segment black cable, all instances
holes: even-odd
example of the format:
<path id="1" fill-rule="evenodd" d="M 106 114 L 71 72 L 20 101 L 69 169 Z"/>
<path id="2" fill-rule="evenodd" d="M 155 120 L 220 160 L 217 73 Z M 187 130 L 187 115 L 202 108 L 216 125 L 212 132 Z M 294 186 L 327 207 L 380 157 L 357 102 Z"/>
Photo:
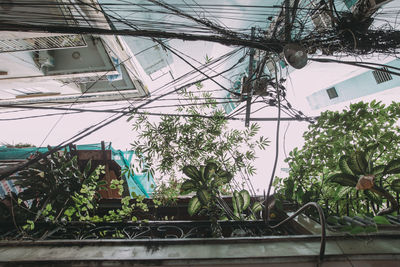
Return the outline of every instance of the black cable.
<path id="1" fill-rule="evenodd" d="M 135 111 L 134 114 L 141 114 L 153 116 L 167 116 L 188 117 L 212 119 L 216 117 L 207 115 L 199 115 L 176 113 L 163 113 L 147 112 Z M 132 111 L 123 111 L 127 109 L 125 106 L 125 108 L 113 109 L 106 110 L 106 109 L 99 110 L 93 109 L 83 109 L 73 108 L 68 110 L 78 113 L 88 112 L 99 113 L 110 113 L 115 114 L 130 115 Z M 55 107 L 39 106 L 10 105 L 1 105 L 0 103 L 0 107 L 15 108 L 33 109 L 44 110 L 67 110 L 66 108 Z M 258 118 L 251 118 L 251 121 L 276 121 L 278 118 L 269 117 L 271 118 L 263 117 Z M 280 118 L 284 121 L 306 121 L 302 118 L 286 117 L 288 118 Z M 230 120 L 244 120 L 244 118 L 240 118 L 234 117 L 224 116 L 223 119 Z M 48 115 L 38 115 L 38 117 L 45 117 Z M 26 117 L 16 118 L 19 119 L 23 119 Z M 0 120 L 9 120 L 7 119 L 0 119 Z M 51 115 L 57 115 L 55 114 L 48 114 Z M 136 108 L 139 109 L 144 109 L 142 108 Z"/>
<path id="2" fill-rule="evenodd" d="M 400 76 L 400 73 L 395 72 L 385 69 L 372 67 L 367 65 L 373 65 L 382 66 L 387 68 L 391 68 L 395 69 L 400 70 L 400 68 L 395 67 L 388 65 L 381 64 L 375 63 L 361 62 L 351 61 L 347 61 L 337 60 L 325 58 L 309 58 L 309 60 L 310 60 L 323 63 L 337 63 L 350 65 L 364 68 L 371 69 L 371 70 L 384 72 L 398 76 Z"/>
<path id="3" fill-rule="evenodd" d="M 277 163 L 279 155 L 279 138 L 281 115 L 281 104 L 279 91 L 280 89 L 278 85 L 279 81 L 278 80 L 276 63 L 274 62 L 275 69 L 276 85 L 276 90 L 278 106 L 278 117 L 277 121 L 276 138 L 275 158 L 272 172 L 269 185 L 268 186 L 266 202 L 267 200 L 266 210 L 266 215 L 267 213 L 266 221 L 268 225 L 270 218 L 270 210 L 268 206 L 268 203 L 274 178 L 277 166 Z"/>
<path id="4" fill-rule="evenodd" d="M 307 208 L 311 207 L 315 207 L 317 210 L 319 215 L 321 228 L 321 240 L 320 247 L 319 260 L 322 261 L 324 257 L 325 250 L 326 244 L 326 222 L 324 213 L 322 209 L 318 203 L 314 202 L 310 202 L 306 204 L 305 204 L 292 215 L 287 218 L 279 223 L 273 226 L 268 226 L 273 229 L 278 227 L 293 219 L 297 216 L 304 210 Z"/>

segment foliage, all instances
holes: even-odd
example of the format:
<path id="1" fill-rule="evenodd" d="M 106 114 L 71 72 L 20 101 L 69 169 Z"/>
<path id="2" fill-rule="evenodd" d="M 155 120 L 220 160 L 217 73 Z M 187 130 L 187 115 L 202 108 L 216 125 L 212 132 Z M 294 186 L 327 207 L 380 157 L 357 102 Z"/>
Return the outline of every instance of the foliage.
<path id="1" fill-rule="evenodd" d="M 391 175 L 400 173 L 400 160 L 396 159 L 392 160 L 385 165 L 380 165 L 376 166 L 373 161 L 374 155 L 374 151 L 378 144 L 376 144 L 367 148 L 367 150 L 362 152 L 358 151 L 353 152 L 350 156 L 344 155 L 339 159 L 339 166 L 340 172 L 330 175 L 327 179 L 327 183 L 335 183 L 345 187 L 349 187 L 353 189 L 362 190 L 366 199 L 370 199 L 372 194 L 386 198 L 392 205 L 386 209 L 379 212 L 378 215 L 390 213 L 397 210 L 398 204 L 394 197 L 383 187 L 378 185 L 379 184 L 387 183 L 389 181 L 396 183 L 399 179 L 392 180 L 390 176 Z M 376 196 L 372 196 L 372 198 L 376 198 Z"/>
<path id="2" fill-rule="evenodd" d="M 90 160 L 82 172 L 79 168 L 76 157 L 71 157 L 67 154 L 53 154 L 26 170 L 21 171 L 16 175 L 10 178 L 17 179 L 15 183 L 25 189 L 17 195 L 12 193 L 6 200 L 1 203 L 0 208 L 5 212 L 2 216 L 2 220 L 12 220 L 17 228 L 25 235 L 34 230 L 36 222 L 42 222 L 61 223 L 69 221 L 94 222 L 133 221 L 139 220 L 133 214 L 137 215 L 141 212 L 149 212 L 148 206 L 143 202 L 145 197 L 133 195 L 134 201 L 128 196 L 121 199 L 121 209 L 108 210 L 108 214 L 100 216 L 97 214 L 99 195 L 99 190 L 107 190 L 106 182 L 99 179 L 104 173 L 104 166 L 100 166 L 92 168 Z M 123 196 L 123 180 L 111 180 L 110 189 L 119 189 L 119 194 Z M 18 226 L 22 221 L 25 225 Z"/>
<path id="3" fill-rule="evenodd" d="M 255 168 L 253 164 L 256 148 L 265 149 L 269 142 L 265 137 L 255 140 L 260 128 L 257 124 L 253 124 L 248 128 L 243 130 L 229 129 L 227 120 L 224 111 L 219 108 L 216 101 L 208 91 L 201 92 L 203 84 L 196 84 L 196 92 L 185 88 L 180 94 L 185 101 L 175 110 L 179 113 L 189 114 L 189 117 L 171 116 L 162 116 L 158 122 L 152 122 L 148 116 L 142 114 L 138 115 L 134 114 L 128 120 L 134 119 L 133 130 L 138 132 L 138 138 L 132 143 L 132 148 L 140 157 L 140 164 L 145 172 L 154 176 L 155 171 L 159 172 L 160 176 L 168 178 L 173 181 L 180 178 L 178 173 L 186 165 L 197 166 L 199 162 L 204 162 L 213 159 L 227 171 L 234 175 L 240 172 L 250 176 L 255 174 Z M 212 116 L 206 119 L 202 116 Z"/>
<path id="4" fill-rule="evenodd" d="M 74 196 L 83 190 L 88 192 L 89 188 L 93 187 L 93 183 L 98 180 L 101 171 L 99 170 L 92 172 L 90 163 L 88 163 L 85 169 L 81 171 L 78 165 L 76 156 L 71 158 L 66 154 L 62 154 L 54 153 L 48 157 L 41 160 L 29 168 L 25 170 L 20 171 L 16 176 L 12 176 L 11 179 L 16 179 L 15 184 L 20 186 L 25 189 L 18 196 L 19 202 L 31 202 L 31 206 L 30 210 L 37 213 L 34 221 L 38 220 L 42 213 L 47 213 L 50 209 L 54 215 L 49 216 L 50 219 L 58 218 L 62 213 L 67 205 L 70 204 Z M 88 203 L 91 196 L 85 194 L 85 201 Z M 99 184 L 93 189 L 100 189 L 101 184 Z"/>
<path id="5" fill-rule="evenodd" d="M 318 201 L 330 214 L 337 213 L 344 216 L 348 205 L 352 214 L 356 212 L 368 213 L 365 197 L 377 205 L 383 203 L 380 195 L 367 193 L 369 189 L 362 194 L 348 184 L 328 183 L 328 176 L 339 169 L 344 161 L 339 159 L 344 155 L 352 155 L 361 151 L 366 151 L 374 146 L 374 154 L 370 160 L 374 166 L 386 165 L 391 161 L 398 158 L 398 153 L 400 141 L 400 129 L 398 125 L 398 119 L 400 115 L 400 106 L 396 103 L 387 106 L 375 101 L 368 103 L 359 102 L 340 112 L 327 111 L 322 113 L 315 124 L 309 125 L 309 129 L 303 135 L 305 141 L 302 149 L 296 148 L 290 152 L 285 161 L 290 165 L 289 177 L 276 179 L 274 184 L 278 195 L 282 198 L 302 204 L 312 201 Z M 393 186 L 388 190 L 392 195 L 396 189 L 399 182 L 394 178 L 398 175 L 393 175 L 387 179 L 383 178 L 378 181 L 380 187 Z M 347 197 L 348 201 L 342 201 Z"/>
<path id="6" fill-rule="evenodd" d="M 181 194 L 185 195 L 193 192 L 197 193 L 189 200 L 188 211 L 189 215 L 204 214 L 209 217 L 212 224 L 212 231 L 215 236 L 221 236 L 218 224 L 218 220 L 225 220 L 229 218 L 235 220 L 244 219 L 244 212 L 250 207 L 250 193 L 246 190 L 234 191 L 232 200 L 233 204 L 233 212 L 222 199 L 220 193 L 220 188 L 229 183 L 233 177 L 232 174 L 222 169 L 214 162 L 207 162 L 206 165 L 201 165 L 200 168 L 190 165 L 185 166 L 182 171 L 190 179 L 185 179 L 181 187 Z M 262 207 L 261 203 L 254 203 L 253 208 L 248 210 L 251 215 L 250 219 L 256 219 L 255 214 L 261 211 Z"/>

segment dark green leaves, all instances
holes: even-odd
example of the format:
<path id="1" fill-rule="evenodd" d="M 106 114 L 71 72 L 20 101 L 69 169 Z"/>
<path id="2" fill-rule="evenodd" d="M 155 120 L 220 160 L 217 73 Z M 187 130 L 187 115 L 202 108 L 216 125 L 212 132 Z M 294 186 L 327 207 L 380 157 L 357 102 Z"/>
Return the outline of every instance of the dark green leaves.
<path id="1" fill-rule="evenodd" d="M 219 170 L 221 171 L 218 171 L 214 178 L 214 181 L 216 185 L 224 185 L 230 183 L 233 177 L 232 173 L 223 170 Z"/>
<path id="2" fill-rule="evenodd" d="M 205 189 L 202 189 L 198 190 L 196 194 L 198 198 L 203 206 L 207 206 L 208 205 L 211 198 L 211 197 L 210 193 L 206 190 Z"/>
<path id="3" fill-rule="evenodd" d="M 189 165 L 188 166 L 184 166 L 182 172 L 187 176 L 192 179 L 199 181 L 201 180 L 201 174 L 197 168 L 193 166 Z"/>
<path id="4" fill-rule="evenodd" d="M 347 161 L 348 166 L 354 174 L 365 174 L 368 166 L 368 164 L 366 160 L 365 155 L 363 152 L 359 152 L 359 151 L 351 154 Z"/>
<path id="5" fill-rule="evenodd" d="M 190 216 L 192 216 L 199 212 L 201 208 L 201 204 L 198 198 L 199 197 L 194 197 L 189 201 L 188 208 L 188 212 Z"/>
<path id="6" fill-rule="evenodd" d="M 400 193 L 400 179 L 395 179 L 397 180 L 393 180 L 391 184 L 391 189 L 395 191 L 396 192 Z"/>
<path id="7" fill-rule="evenodd" d="M 327 178 L 327 181 L 332 182 L 339 184 L 343 186 L 349 186 L 353 187 L 356 186 L 358 180 L 355 176 L 343 173 L 336 173 L 338 174 L 334 174 Z"/>
<path id="8" fill-rule="evenodd" d="M 400 173 L 400 159 L 397 159 L 390 161 L 385 168 L 384 173 L 387 174 L 396 174 Z"/>
<path id="9" fill-rule="evenodd" d="M 340 157 L 339 162 L 339 167 L 343 174 L 344 173 L 350 175 L 354 175 L 353 171 L 350 168 L 347 162 L 349 161 L 349 157 L 344 155 Z"/>
<path id="10" fill-rule="evenodd" d="M 207 164 L 204 171 L 204 180 L 207 181 L 211 180 L 215 175 L 217 171 L 218 167 L 215 163 L 211 162 L 209 163 L 207 163 Z"/>
<path id="11" fill-rule="evenodd" d="M 195 189 L 198 188 L 197 184 L 193 181 L 191 180 L 187 180 L 183 182 L 181 186 L 181 195 L 185 195 L 190 193 L 197 190 Z"/>
<path id="12" fill-rule="evenodd" d="M 377 165 L 379 166 L 375 166 L 372 170 L 371 174 L 375 175 L 379 175 L 384 173 L 386 166 L 387 165 Z"/>
<path id="13" fill-rule="evenodd" d="M 392 103 L 389 107 L 375 101 L 372 103 L 356 103 L 341 111 L 328 111 L 322 112 L 314 124 L 310 124 L 303 136 L 305 141 L 301 148 L 296 148 L 287 155 L 286 161 L 290 170 L 288 176 L 279 180 L 276 186 L 278 193 L 287 200 L 293 200 L 300 204 L 305 204 L 305 200 L 310 199 L 319 200 L 321 204 L 326 204 L 326 212 L 338 212 L 341 216 L 345 214 L 347 204 L 360 212 L 368 212 L 364 192 L 381 201 L 389 199 L 391 206 L 397 206 L 394 198 L 390 196 L 398 185 L 389 174 L 400 174 L 400 164 L 398 151 L 396 147 L 400 142 L 400 128 L 398 124 L 400 117 L 400 103 Z M 353 189 L 360 177 L 368 175 L 374 175 L 374 186 L 361 192 Z M 381 189 L 375 187 L 382 184 Z M 330 175 L 339 172 L 343 174 Z"/>
<path id="14" fill-rule="evenodd" d="M 219 197 L 219 191 L 220 187 L 230 182 L 232 178 L 232 173 L 219 169 L 218 165 L 212 161 L 208 161 L 206 165 L 203 165 L 198 169 L 192 165 L 184 166 L 183 171 L 190 179 L 183 182 L 181 186 L 181 194 L 187 194 L 191 192 L 196 192 L 196 197 L 192 198 L 189 204 L 188 211 L 190 215 L 194 215 L 201 210 L 206 212 L 210 217 L 215 218 L 219 217 L 226 212 L 216 205 Z"/>
<path id="15" fill-rule="evenodd" d="M 233 208 L 235 213 L 240 214 L 249 207 L 250 203 L 250 195 L 248 191 L 246 190 L 242 190 L 239 192 L 235 190 L 233 194 L 232 203 L 233 201 Z"/>

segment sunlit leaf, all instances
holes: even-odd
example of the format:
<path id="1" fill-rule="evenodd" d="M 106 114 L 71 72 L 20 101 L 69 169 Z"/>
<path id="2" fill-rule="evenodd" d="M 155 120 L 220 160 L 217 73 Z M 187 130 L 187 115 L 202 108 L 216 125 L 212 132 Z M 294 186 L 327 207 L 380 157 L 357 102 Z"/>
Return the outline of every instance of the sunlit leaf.
<path id="1" fill-rule="evenodd" d="M 198 198 L 199 197 L 192 197 L 190 201 L 189 200 L 188 208 L 188 212 L 190 216 L 196 215 L 195 214 L 199 211 L 200 211 L 202 205 L 201 204 Z"/>
<path id="2" fill-rule="evenodd" d="M 242 196 L 239 192 L 235 190 L 233 194 L 232 203 L 233 201 L 233 207 L 234 211 L 238 212 L 239 214 L 243 211 L 242 206 L 243 208 L 244 201 Z"/>
<path id="3" fill-rule="evenodd" d="M 376 216 L 374 218 L 373 216 L 373 220 L 375 221 L 375 223 L 379 224 L 388 225 L 392 224 L 383 216 Z"/>

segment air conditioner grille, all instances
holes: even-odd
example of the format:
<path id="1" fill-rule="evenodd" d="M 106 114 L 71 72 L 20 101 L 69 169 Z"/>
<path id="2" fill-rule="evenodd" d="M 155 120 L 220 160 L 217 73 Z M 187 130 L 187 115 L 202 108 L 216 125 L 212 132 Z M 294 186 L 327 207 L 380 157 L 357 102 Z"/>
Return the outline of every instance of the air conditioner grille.
<path id="1" fill-rule="evenodd" d="M 383 71 L 379 70 L 374 71 L 372 72 L 375 79 L 378 85 L 379 84 L 380 84 L 388 81 L 393 79 L 391 74 L 384 71 L 387 71 L 389 70 L 385 67 L 382 69 Z"/>
<path id="2" fill-rule="evenodd" d="M 333 88 L 330 88 L 326 90 L 329 97 L 329 99 L 337 98 L 338 96 L 337 92 L 335 88 L 336 87 L 331 87 Z"/>
<path id="3" fill-rule="evenodd" d="M 0 40 L 0 52 L 11 52 L 22 51 L 41 50 L 45 50 L 63 48 L 82 47 L 87 46 L 86 42 L 81 35 L 62 35 L 58 36 L 38 37 L 32 38 L 10 39 Z"/>

